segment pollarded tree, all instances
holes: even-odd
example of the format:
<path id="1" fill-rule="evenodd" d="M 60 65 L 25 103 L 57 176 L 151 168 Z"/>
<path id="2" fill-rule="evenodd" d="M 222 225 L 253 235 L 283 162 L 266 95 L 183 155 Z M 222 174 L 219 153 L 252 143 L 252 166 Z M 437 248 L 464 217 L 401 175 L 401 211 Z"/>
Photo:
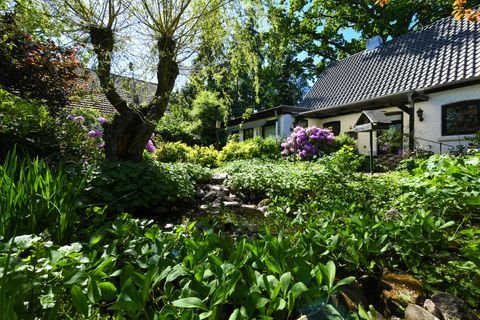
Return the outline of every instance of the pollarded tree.
<path id="1" fill-rule="evenodd" d="M 157 124 L 166 111 L 171 93 L 178 75 L 180 58 L 187 48 L 191 49 L 196 42 L 196 36 L 200 23 L 223 5 L 224 0 L 53 0 L 49 0 L 53 12 L 70 20 L 77 29 L 85 32 L 96 56 L 97 63 L 96 70 L 101 86 L 108 100 L 118 112 L 113 121 L 104 125 L 104 134 L 106 158 L 110 160 L 125 161 L 142 161 L 143 151 Z M 113 56 L 119 42 L 124 39 L 118 32 L 127 27 L 137 34 L 148 33 L 152 38 L 157 57 L 156 72 L 158 82 L 154 96 L 148 104 L 142 107 L 129 103 L 118 92 L 111 74 Z"/>

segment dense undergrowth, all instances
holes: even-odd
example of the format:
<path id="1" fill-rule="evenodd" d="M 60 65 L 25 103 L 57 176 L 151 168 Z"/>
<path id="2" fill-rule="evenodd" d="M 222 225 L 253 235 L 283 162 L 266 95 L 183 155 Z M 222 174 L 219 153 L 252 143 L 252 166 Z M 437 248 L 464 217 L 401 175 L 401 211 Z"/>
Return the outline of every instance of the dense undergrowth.
<path id="1" fill-rule="evenodd" d="M 90 111 L 82 114 L 83 123 L 67 120 L 64 114 L 54 118 L 33 102 L 23 101 L 0 90 L 0 136 L 9 146 L 16 142 L 22 156 L 6 155 L 9 148 L 0 149 L 0 319 L 290 319 L 317 310 L 334 319 L 372 319 L 362 307 L 350 313 L 335 304 L 339 288 L 366 275 L 377 276 L 385 269 L 411 273 L 422 280 L 428 293 L 441 290 L 457 295 L 478 310 L 480 290 L 480 155 L 476 154 L 462 156 L 438 155 L 422 161 L 410 160 L 407 169 L 374 176 L 358 172 L 364 159 L 353 150 L 348 139 L 336 145 L 336 152 L 310 162 L 281 160 L 277 141 L 256 139 L 242 143 L 232 141 L 221 151 L 208 147 L 187 147 L 181 143 L 157 144 L 157 150 L 140 163 L 116 163 L 103 161 L 98 139 L 86 136 L 92 126 L 98 126 L 98 116 Z M 254 234 L 247 232 L 227 233 L 216 220 L 189 221 L 168 231 L 161 230 L 155 222 L 128 215 L 155 206 L 167 208 L 183 203 L 192 203 L 198 185 L 209 181 L 215 170 L 229 175 L 225 183 L 231 191 L 253 202 L 269 198 L 269 223 Z"/>
<path id="2" fill-rule="evenodd" d="M 162 231 L 154 222 L 121 215 L 110 221 L 103 209 L 89 206 L 77 191 L 82 186 L 74 179 L 82 179 L 112 206 L 133 208 L 157 199 L 168 202 L 191 196 L 194 183 L 208 180 L 210 173 L 192 164 L 161 164 L 151 160 L 140 164 L 104 164 L 83 176 L 68 174 L 62 168 L 50 169 L 40 160 L 10 161 L 3 165 L 1 191 L 3 222 L 11 225 L 2 229 L 1 256 L 1 298 L 3 319 L 31 319 L 96 318 L 109 319 L 288 319 L 320 309 L 326 314 L 359 319 L 365 312 L 348 314 L 333 303 L 332 297 L 340 286 L 366 274 L 378 274 L 384 268 L 410 272 L 421 278 L 429 291 L 444 290 L 458 295 L 477 308 L 480 291 L 480 233 L 478 228 L 480 181 L 480 157 L 476 155 L 462 157 L 436 156 L 420 163 L 413 171 L 371 176 L 355 172 L 357 155 L 345 150 L 315 163 L 248 161 L 233 162 L 222 168 L 229 176 L 227 183 L 231 189 L 258 198 L 267 196 L 273 199 L 268 211 L 275 221 L 253 237 L 233 236 L 216 228 L 215 221 L 186 223 L 169 232 Z M 24 199 L 37 196 L 35 211 L 28 201 L 16 201 L 12 198 Z M 21 189 L 26 183 L 39 189 Z M 135 195 L 140 185 L 146 191 Z M 73 212 L 62 219 L 61 213 Z"/>

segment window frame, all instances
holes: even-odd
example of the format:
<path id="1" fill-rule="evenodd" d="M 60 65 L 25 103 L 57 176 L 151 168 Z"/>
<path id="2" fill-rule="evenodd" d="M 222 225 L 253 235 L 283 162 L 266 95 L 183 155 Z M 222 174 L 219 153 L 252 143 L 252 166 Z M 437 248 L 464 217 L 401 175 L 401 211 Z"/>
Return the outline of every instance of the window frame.
<path id="1" fill-rule="evenodd" d="M 243 139 L 245 142 L 245 140 L 254 138 L 254 128 L 246 128 L 248 129 L 243 129 Z M 246 137 L 246 132 L 251 132 L 251 136 L 250 137 Z"/>
<path id="2" fill-rule="evenodd" d="M 323 128 L 327 129 L 332 128 L 330 129 L 334 134 L 336 136 L 338 136 L 341 132 L 341 122 L 340 120 L 336 120 L 334 121 L 330 121 L 323 123 Z M 330 124 L 337 124 L 338 122 L 338 133 L 335 133 L 334 128 L 333 126 L 327 126 Z"/>
<path id="3" fill-rule="evenodd" d="M 450 136 L 470 134 L 474 134 L 480 130 L 480 99 L 475 99 L 471 100 L 465 100 L 453 103 L 442 105 L 441 112 L 441 126 L 442 136 Z M 469 105 L 476 105 L 477 109 L 477 125 L 476 129 L 472 130 L 460 130 L 453 132 L 448 132 L 447 125 L 447 109 L 452 108 L 464 106 L 465 107 Z"/>

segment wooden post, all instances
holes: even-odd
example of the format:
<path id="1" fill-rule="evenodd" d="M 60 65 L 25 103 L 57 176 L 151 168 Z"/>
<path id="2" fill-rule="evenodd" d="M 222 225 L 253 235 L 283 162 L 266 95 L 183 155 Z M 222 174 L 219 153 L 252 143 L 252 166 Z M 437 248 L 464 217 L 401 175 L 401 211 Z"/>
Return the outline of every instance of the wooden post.
<path id="1" fill-rule="evenodd" d="M 369 134 L 370 136 L 370 173 L 373 174 L 373 130 L 370 130 Z"/>

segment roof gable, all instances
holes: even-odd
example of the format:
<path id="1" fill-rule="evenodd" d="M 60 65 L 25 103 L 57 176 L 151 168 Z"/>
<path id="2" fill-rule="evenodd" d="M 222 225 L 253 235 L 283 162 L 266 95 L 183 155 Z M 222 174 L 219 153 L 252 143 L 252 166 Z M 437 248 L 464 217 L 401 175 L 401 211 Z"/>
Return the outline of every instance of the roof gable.
<path id="1" fill-rule="evenodd" d="M 450 17 L 437 21 L 417 31 L 399 37 L 387 42 L 380 47 L 375 49 L 358 53 L 330 65 L 321 73 L 314 85 L 298 106 L 317 111 L 373 99 L 411 90 L 420 90 L 480 78 L 480 67 L 478 62 L 480 58 L 480 24 L 464 21 L 458 21 Z"/>

